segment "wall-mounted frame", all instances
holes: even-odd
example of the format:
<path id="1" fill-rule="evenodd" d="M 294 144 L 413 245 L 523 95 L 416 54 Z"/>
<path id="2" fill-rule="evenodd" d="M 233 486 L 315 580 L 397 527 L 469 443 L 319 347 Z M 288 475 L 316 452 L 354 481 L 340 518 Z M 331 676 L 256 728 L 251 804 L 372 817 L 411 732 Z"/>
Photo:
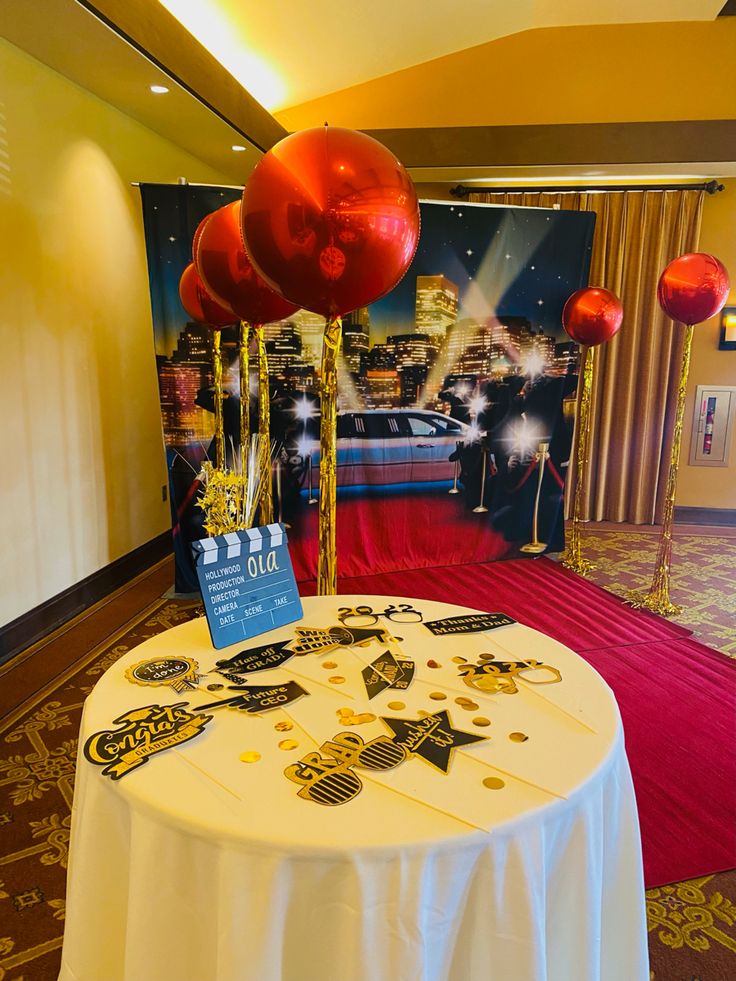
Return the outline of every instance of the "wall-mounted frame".
<path id="1" fill-rule="evenodd" d="M 736 350 L 736 306 L 726 306 L 721 312 L 719 349 L 724 350 Z"/>
<path id="2" fill-rule="evenodd" d="M 736 387 L 699 385 L 696 391 L 689 461 L 689 465 L 694 466 L 727 467 L 736 408 Z"/>

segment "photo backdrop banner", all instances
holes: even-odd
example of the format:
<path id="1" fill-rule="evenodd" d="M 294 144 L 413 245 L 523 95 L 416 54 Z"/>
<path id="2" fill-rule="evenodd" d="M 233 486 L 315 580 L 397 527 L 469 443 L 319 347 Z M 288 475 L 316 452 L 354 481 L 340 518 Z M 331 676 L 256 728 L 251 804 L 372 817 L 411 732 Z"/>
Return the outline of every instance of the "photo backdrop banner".
<path id="1" fill-rule="evenodd" d="M 422 202 L 420 247 L 405 277 L 388 296 L 343 318 L 338 427 L 338 575 L 345 576 L 481 561 L 562 549 L 564 542 L 562 506 L 571 445 L 580 353 L 561 328 L 562 307 L 571 293 L 587 284 L 595 217 L 594 213 L 431 202 Z M 177 590 L 197 589 L 190 542 L 205 536 L 197 475 L 206 455 L 213 459 L 212 337 L 208 328 L 189 322 L 178 300 L 178 279 L 190 259 L 193 233 L 203 216 L 240 196 L 238 188 L 145 184 L 141 186 L 151 292 L 154 334 L 177 563 Z M 289 545 L 298 580 L 316 576 L 319 448 L 319 379 L 323 318 L 302 310 L 287 320 L 265 328 L 271 380 L 272 436 L 277 446 L 273 477 L 276 516 L 290 525 Z M 238 447 L 239 389 L 236 331 L 223 330 L 226 439 L 231 450 Z M 252 373 L 249 388 L 252 425 L 256 430 L 256 377 Z"/>

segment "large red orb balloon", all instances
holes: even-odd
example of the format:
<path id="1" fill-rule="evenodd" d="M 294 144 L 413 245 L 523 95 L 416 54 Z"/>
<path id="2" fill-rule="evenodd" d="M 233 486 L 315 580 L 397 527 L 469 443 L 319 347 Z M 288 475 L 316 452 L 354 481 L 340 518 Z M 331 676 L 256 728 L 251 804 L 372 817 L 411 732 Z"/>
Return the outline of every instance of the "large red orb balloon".
<path id="1" fill-rule="evenodd" d="M 193 263 L 189 263 L 182 274 L 179 285 L 179 294 L 182 305 L 189 316 L 195 321 L 214 328 L 220 328 L 234 323 L 235 318 L 232 311 L 222 306 L 209 295 L 199 276 Z"/>
<path id="2" fill-rule="evenodd" d="M 289 135 L 266 153 L 254 170 L 244 190 L 241 218 L 244 242 L 250 258 L 267 283 L 289 300 L 328 318 L 339 316 L 371 303 L 391 290 L 404 274 L 414 254 L 419 237 L 419 209 L 415 189 L 404 167 L 386 147 L 367 135 L 343 128 L 321 127 Z"/>
<path id="3" fill-rule="evenodd" d="M 575 292 L 568 298 L 563 309 L 562 320 L 564 328 L 570 337 L 578 343 L 588 346 L 595 346 L 609 340 L 620 328 L 623 316 L 623 308 L 619 299 L 611 292 L 603 288 L 595 287 L 586 287 Z"/>
<path id="4" fill-rule="evenodd" d="M 298 306 L 286 300 L 267 285 L 254 269 L 243 247 L 240 225 L 240 201 L 236 201 L 213 212 L 207 219 L 196 241 L 195 265 L 208 291 L 220 302 L 230 307 L 240 319 L 255 324 L 262 324 L 287 318 L 298 310 Z"/>
<path id="5" fill-rule="evenodd" d="M 192 244 L 192 260 L 195 261 L 197 253 L 199 240 L 206 224 L 211 216 L 208 213 L 199 223 L 193 237 Z"/>
<path id="6" fill-rule="evenodd" d="M 657 291 L 658 301 L 666 314 L 673 319 L 687 325 L 692 325 L 703 322 L 718 313 L 726 303 L 730 286 L 728 273 L 725 267 L 715 256 L 704 253 L 687 253 L 670 262 L 660 276 Z"/>

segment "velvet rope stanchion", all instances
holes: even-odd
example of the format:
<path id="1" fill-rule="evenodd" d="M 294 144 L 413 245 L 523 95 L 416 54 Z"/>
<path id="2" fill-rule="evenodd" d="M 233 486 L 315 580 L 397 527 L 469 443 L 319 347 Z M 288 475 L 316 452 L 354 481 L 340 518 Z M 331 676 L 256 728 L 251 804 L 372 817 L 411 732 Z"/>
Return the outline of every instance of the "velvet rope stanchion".
<path id="1" fill-rule="evenodd" d="M 258 425 L 260 440 L 259 463 L 262 473 L 261 524 L 270 524 L 273 520 L 273 492 L 271 476 L 270 400 L 269 383 L 269 372 L 263 324 L 254 324 L 253 329 L 256 339 L 258 363 Z"/>
<path id="2" fill-rule="evenodd" d="M 342 325 L 341 318 L 329 318 L 325 327 L 321 365 L 320 465 L 319 470 L 319 528 L 318 595 L 334 595 L 337 591 L 336 547 L 336 442 L 337 414 L 337 362 L 340 349 Z"/>
<path id="3" fill-rule="evenodd" d="M 239 330 L 239 367 L 240 389 L 240 440 L 241 468 L 243 476 L 247 476 L 250 438 L 250 423 L 249 354 L 248 350 L 250 327 L 246 321 L 241 320 Z"/>
<path id="4" fill-rule="evenodd" d="M 582 556 L 581 525 L 582 506 L 588 455 L 590 404 L 595 361 L 595 347 L 591 346 L 586 349 L 584 359 L 583 382 L 578 423 L 576 454 L 576 484 L 574 497 L 573 516 L 567 546 L 561 560 L 563 565 L 582 576 L 586 576 L 596 566 Z"/>
<path id="5" fill-rule="evenodd" d="M 672 530 L 684 417 L 687 385 L 688 380 L 694 327 L 688 324 L 685 329 L 685 336 L 677 398 L 675 423 L 667 484 L 664 505 L 662 529 L 653 579 L 649 592 L 645 596 L 633 590 L 629 595 L 629 601 L 632 606 L 645 608 L 664 617 L 675 616 L 682 612 L 682 607 L 671 602 L 669 594 L 672 551 Z"/>
<path id="6" fill-rule="evenodd" d="M 222 371 L 221 342 L 221 330 L 217 329 L 213 331 L 213 368 L 215 395 L 214 400 L 215 434 L 216 468 L 221 471 L 225 465 L 225 448 L 223 418 L 223 394 Z"/>
<path id="7" fill-rule="evenodd" d="M 540 442 L 536 456 L 538 463 L 538 481 L 533 514 L 532 531 L 532 540 L 528 543 L 520 547 L 521 552 L 532 554 L 541 554 L 547 547 L 547 543 L 541 542 L 538 536 L 538 520 L 540 500 L 545 468 L 545 464 L 548 458 L 549 442 Z"/>

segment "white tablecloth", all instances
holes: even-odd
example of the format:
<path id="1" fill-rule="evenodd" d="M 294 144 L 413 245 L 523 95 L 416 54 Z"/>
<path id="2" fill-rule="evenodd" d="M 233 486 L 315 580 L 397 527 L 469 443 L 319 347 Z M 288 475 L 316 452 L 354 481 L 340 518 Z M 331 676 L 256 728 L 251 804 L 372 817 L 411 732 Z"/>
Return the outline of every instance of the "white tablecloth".
<path id="1" fill-rule="evenodd" d="M 201 736 L 157 755 L 116 782 L 80 753 L 85 741 L 132 707 L 189 701 L 191 709 L 232 693 L 205 689 L 224 678 L 208 673 L 192 693 L 130 684 L 124 669 L 148 657 L 184 656 L 196 659 L 203 674 L 240 649 L 294 637 L 294 627 L 336 625 L 338 607 L 367 604 L 381 611 L 388 603 L 411 602 L 427 620 L 470 612 L 450 605 L 388 597 L 342 597 L 305 599 L 303 620 L 223 651 L 213 650 L 203 618 L 155 636 L 116 663 L 100 680 L 84 706 L 73 814 L 62 981 L 649 981 L 640 843 L 635 803 L 616 702 L 600 676 L 574 653 L 544 635 L 518 624 L 483 633 L 436 638 L 425 626 L 383 623 L 400 641 L 390 649 L 416 661 L 415 679 L 406 691 L 388 690 L 369 701 L 359 672 L 387 647 L 377 644 L 293 658 L 280 667 L 247 676 L 252 686 L 297 680 L 310 694 L 287 706 L 255 717 L 220 707 Z M 415 757 L 375 779 L 365 770 L 364 790 L 350 803 L 329 808 L 296 796 L 300 786 L 284 778 L 283 769 L 340 731 L 338 711 L 343 708 L 401 719 L 448 709 L 454 728 L 491 737 L 455 753 L 448 776 Z M 500 660 L 537 659 L 560 670 L 562 682 L 534 687 L 521 680 L 517 694 L 484 694 L 463 684 L 454 656 L 476 662 L 483 651 Z M 389 732 L 380 719 L 348 729 L 366 740 Z M 504 781 L 502 789 L 488 789 L 481 781 L 492 775 Z M 244 750 L 261 753 L 257 763 L 240 762 Z M 470 697 L 479 707 L 468 712 L 454 701 Z M 291 736 L 299 746 L 287 752 L 278 743 Z M 279 720 L 293 722 L 289 733 L 274 729 Z M 523 743 L 508 739 L 512 731 L 529 736 Z M 491 726 L 474 725 L 477 716 L 490 718 Z M 388 702 L 405 702 L 403 710 L 388 709 Z"/>

